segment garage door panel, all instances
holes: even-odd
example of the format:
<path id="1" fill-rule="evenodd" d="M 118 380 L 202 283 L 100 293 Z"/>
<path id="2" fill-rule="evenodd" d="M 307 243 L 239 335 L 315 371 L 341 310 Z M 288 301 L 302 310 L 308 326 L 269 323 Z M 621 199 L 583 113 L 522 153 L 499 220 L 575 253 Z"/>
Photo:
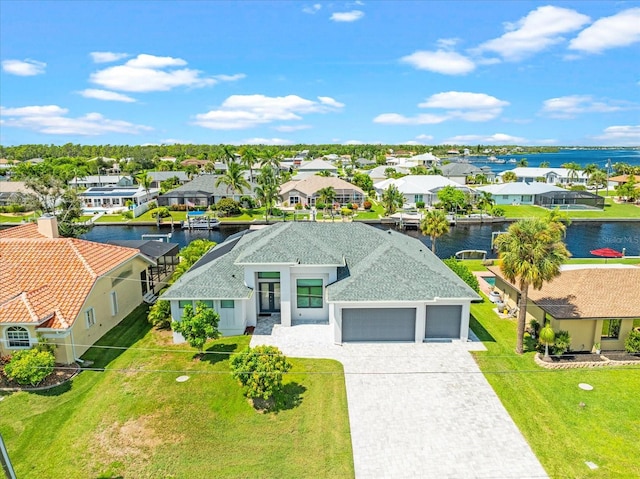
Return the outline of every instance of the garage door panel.
<path id="1" fill-rule="evenodd" d="M 427 309 L 425 329 L 425 339 L 460 339 L 461 320 L 462 306 L 458 305 L 442 305 L 440 306 L 428 306 Z"/>
<path id="2" fill-rule="evenodd" d="M 416 312 L 415 308 L 350 308 L 342 310 L 342 342 L 369 341 L 415 341 L 415 324 Z"/>

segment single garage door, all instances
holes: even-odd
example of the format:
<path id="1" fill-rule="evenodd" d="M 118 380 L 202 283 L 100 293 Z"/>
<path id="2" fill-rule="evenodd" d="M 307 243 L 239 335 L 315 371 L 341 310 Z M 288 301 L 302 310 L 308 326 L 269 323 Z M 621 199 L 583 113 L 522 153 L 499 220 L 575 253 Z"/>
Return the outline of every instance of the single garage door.
<path id="1" fill-rule="evenodd" d="M 441 306 L 427 306 L 425 333 L 425 339 L 460 339 L 462 305 L 443 305 Z"/>
<path id="2" fill-rule="evenodd" d="M 415 342 L 415 324 L 416 312 L 415 308 L 364 308 L 350 309 L 342 309 L 342 342 L 367 341 L 406 341 Z"/>

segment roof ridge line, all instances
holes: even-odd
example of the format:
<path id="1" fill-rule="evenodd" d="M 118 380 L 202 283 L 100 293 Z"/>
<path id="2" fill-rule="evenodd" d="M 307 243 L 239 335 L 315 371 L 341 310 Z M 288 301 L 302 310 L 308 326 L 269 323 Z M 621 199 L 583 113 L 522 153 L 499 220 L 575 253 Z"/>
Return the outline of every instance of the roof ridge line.
<path id="1" fill-rule="evenodd" d="M 97 273 L 94 271 L 86 259 L 79 250 L 75 244 L 74 239 L 69 238 L 67 241 L 71 248 L 83 265 L 94 279 L 98 277 Z"/>

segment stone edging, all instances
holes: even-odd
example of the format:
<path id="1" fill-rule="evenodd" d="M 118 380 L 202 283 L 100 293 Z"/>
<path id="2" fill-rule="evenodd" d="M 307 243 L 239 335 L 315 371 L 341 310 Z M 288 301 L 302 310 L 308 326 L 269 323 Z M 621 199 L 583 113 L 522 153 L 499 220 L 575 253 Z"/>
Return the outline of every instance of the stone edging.
<path id="1" fill-rule="evenodd" d="M 8 388 L 0 388 L 0 391 L 5 392 L 17 392 L 24 391 L 28 392 L 45 391 L 59 386 L 64 384 L 74 378 L 80 373 L 82 369 L 77 363 L 72 363 L 75 365 L 76 369 L 72 375 L 68 378 L 63 381 L 56 384 L 46 386 L 38 387 L 30 387 Z"/>
<path id="2" fill-rule="evenodd" d="M 625 361 L 611 360 L 601 354 L 602 361 L 592 361 L 559 363 L 547 362 L 542 359 L 541 353 L 536 353 L 534 360 L 536 364 L 547 369 L 565 369 L 586 368 L 590 368 L 608 366 L 640 365 L 640 361 Z"/>

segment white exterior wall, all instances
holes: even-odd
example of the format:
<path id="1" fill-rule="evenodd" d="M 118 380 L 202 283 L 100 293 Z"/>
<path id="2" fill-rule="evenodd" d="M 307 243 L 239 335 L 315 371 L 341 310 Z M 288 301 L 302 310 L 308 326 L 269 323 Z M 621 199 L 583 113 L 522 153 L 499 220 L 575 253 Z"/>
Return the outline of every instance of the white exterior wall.
<path id="1" fill-rule="evenodd" d="M 227 336 L 240 335 L 244 333 L 246 326 L 251 325 L 255 326 L 255 316 L 252 324 L 247 319 L 246 310 L 247 312 L 247 304 L 251 302 L 247 300 L 234 299 L 234 308 L 221 308 L 221 300 L 214 300 L 214 309 L 220 316 L 220 320 L 218 329 L 223 336 Z M 181 321 L 182 310 L 179 306 L 179 300 L 171 300 L 170 302 L 172 319 L 176 321 Z M 186 339 L 179 333 L 173 331 L 173 341 L 175 344 L 184 343 Z M 197 300 L 190 300 L 195 311 L 196 302 L 200 300 L 208 300 L 205 298 L 201 298 Z"/>
<path id="2" fill-rule="evenodd" d="M 323 294 L 324 296 L 326 286 L 337 280 L 337 268 L 333 267 L 313 267 L 306 266 L 302 267 L 291 267 L 290 289 L 291 307 L 291 320 L 312 320 L 325 321 L 329 320 L 329 305 L 323 297 L 323 308 L 298 308 L 296 295 L 297 289 L 296 279 L 323 279 Z"/>

